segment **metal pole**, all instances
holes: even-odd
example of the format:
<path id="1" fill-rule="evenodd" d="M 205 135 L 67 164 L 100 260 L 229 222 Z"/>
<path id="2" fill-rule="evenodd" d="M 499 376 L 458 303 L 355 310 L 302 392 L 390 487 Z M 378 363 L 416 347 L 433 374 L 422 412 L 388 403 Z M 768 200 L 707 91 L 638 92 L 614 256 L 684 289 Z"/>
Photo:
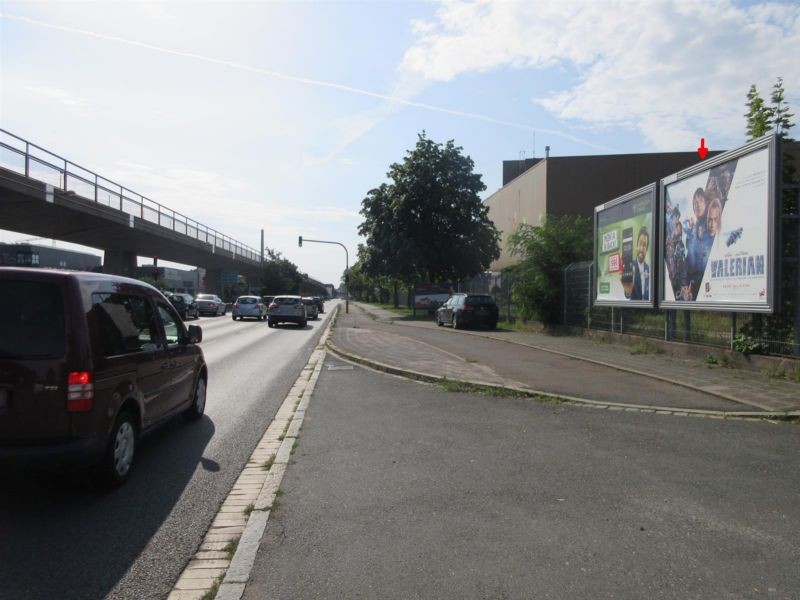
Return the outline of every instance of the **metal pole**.
<path id="1" fill-rule="evenodd" d="M 349 313 L 349 254 L 347 248 L 341 243 L 332 241 L 316 240 L 301 238 L 303 242 L 323 243 L 328 244 L 333 244 L 341 246 L 345 250 L 346 256 L 345 286 L 346 313 Z"/>
<path id="2" fill-rule="evenodd" d="M 734 339 L 736 335 L 737 329 L 737 317 L 736 313 L 730 313 L 730 350 L 734 350 Z"/>

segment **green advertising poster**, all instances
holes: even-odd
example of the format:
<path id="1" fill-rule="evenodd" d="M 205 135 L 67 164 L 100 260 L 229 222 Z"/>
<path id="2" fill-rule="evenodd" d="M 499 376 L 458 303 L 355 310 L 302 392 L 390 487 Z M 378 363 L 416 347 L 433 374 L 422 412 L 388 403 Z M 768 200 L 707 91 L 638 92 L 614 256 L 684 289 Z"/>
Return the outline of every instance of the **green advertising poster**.
<path id="1" fill-rule="evenodd" d="M 623 304 L 637 301 L 651 303 L 653 298 L 651 273 L 653 240 L 653 218 L 654 190 L 648 190 L 647 192 L 597 210 L 596 227 L 596 239 L 597 247 L 595 251 L 596 303 Z"/>

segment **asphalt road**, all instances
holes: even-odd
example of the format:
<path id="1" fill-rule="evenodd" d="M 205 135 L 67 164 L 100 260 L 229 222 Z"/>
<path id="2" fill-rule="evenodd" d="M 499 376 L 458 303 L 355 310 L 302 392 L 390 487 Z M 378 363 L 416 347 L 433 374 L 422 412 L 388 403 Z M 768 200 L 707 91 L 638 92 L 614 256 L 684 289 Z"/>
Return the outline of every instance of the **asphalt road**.
<path id="1" fill-rule="evenodd" d="M 743 598 L 797 599 L 800 588 L 800 428 L 793 424 L 682 417 L 537 403 L 527 400 L 454 393 L 362 369 L 328 370 L 327 365 L 342 364 L 329 356 L 311 401 L 293 459 L 283 480 L 279 507 L 271 514 L 244 598 L 248 600 L 302 598 L 578 599 Z"/>
<path id="2" fill-rule="evenodd" d="M 178 417 L 142 441 L 134 473 L 125 486 L 107 494 L 99 490 L 85 473 L 49 474 L 20 472 L 4 473 L 0 485 L 0 599 L 104 598 L 125 599 L 165 598 L 197 546 L 216 512 L 311 353 L 336 303 L 330 301 L 319 321 L 309 321 L 305 330 L 287 323 L 271 330 L 264 321 L 232 321 L 230 315 L 200 318 L 204 339 L 201 345 L 210 371 L 205 418 L 196 423 L 186 423 Z"/>

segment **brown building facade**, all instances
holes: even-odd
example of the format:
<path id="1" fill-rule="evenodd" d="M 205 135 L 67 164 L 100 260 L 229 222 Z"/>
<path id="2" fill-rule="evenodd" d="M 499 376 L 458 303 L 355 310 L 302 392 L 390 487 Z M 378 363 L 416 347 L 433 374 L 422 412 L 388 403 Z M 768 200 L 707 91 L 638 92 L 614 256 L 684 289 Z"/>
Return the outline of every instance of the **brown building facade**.
<path id="1" fill-rule="evenodd" d="M 539 225 L 545 215 L 578 215 L 591 217 L 596 206 L 700 162 L 697 152 L 554 157 L 524 161 L 503 161 L 504 186 L 485 200 L 490 218 L 501 233 L 501 257 L 491 265 L 491 271 L 498 271 L 516 261 L 507 248 L 508 235 L 521 223 Z M 719 151 L 708 155 L 716 155 Z"/>

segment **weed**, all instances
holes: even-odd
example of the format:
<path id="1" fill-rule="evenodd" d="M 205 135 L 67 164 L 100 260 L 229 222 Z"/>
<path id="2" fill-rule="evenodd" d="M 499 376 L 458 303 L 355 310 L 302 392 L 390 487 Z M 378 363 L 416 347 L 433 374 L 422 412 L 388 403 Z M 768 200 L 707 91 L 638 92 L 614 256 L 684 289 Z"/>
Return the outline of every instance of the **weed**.
<path id="1" fill-rule="evenodd" d="M 766 372 L 769 378 L 778 378 L 782 379 L 786 377 L 786 371 L 784 367 L 769 367 Z"/>
<path id="2" fill-rule="evenodd" d="M 268 471 L 274 463 L 275 457 L 275 455 L 271 455 L 261 466 L 262 470 Z"/>
<path id="3" fill-rule="evenodd" d="M 292 446 L 292 450 L 291 448 L 290 454 L 294 454 L 295 451 L 299 444 L 299 441 L 296 437 L 295 440 Z"/>
<path id="4" fill-rule="evenodd" d="M 214 600 L 219 590 L 219 588 L 224 578 L 225 574 L 220 574 L 214 581 L 210 589 L 205 592 L 201 597 L 200 600 Z"/>
<path id="5" fill-rule="evenodd" d="M 229 542 L 222 550 L 227 554 L 228 561 L 232 559 L 238 547 L 239 541 L 238 539 Z"/>
<path id="6" fill-rule="evenodd" d="M 756 354 L 763 354 L 765 350 L 763 344 L 748 336 L 743 334 L 738 334 L 734 337 L 732 346 L 734 350 L 740 352 L 745 355 Z"/>
<path id="7" fill-rule="evenodd" d="M 629 351 L 631 355 L 649 354 L 651 348 L 647 344 L 639 342 L 631 346 Z"/>
<path id="8" fill-rule="evenodd" d="M 466 359 L 464 360 L 468 363 L 477 363 L 478 361 L 479 360 L 471 359 Z"/>
<path id="9" fill-rule="evenodd" d="M 283 433 L 277 437 L 278 441 L 283 441 L 285 437 L 285 433 Z"/>
<path id="10" fill-rule="evenodd" d="M 712 354 L 708 354 L 704 359 L 706 364 L 711 365 L 718 365 L 719 363 L 718 359 Z"/>
<path id="11" fill-rule="evenodd" d="M 243 511 L 245 515 L 245 516 L 249 516 L 252 512 L 254 509 L 254 505 L 255 504 L 251 503 L 245 507 Z"/>
<path id="12" fill-rule="evenodd" d="M 539 394 L 495 386 L 476 384 L 452 380 L 445 378 L 438 382 L 438 385 L 447 391 L 461 393 L 474 393 L 485 395 L 498 397 L 527 398 L 533 399 L 539 402 L 561 404 L 564 400 L 557 397 L 546 396 Z"/>
<path id="13" fill-rule="evenodd" d="M 281 506 L 281 502 L 276 498 L 272 504 L 269 508 L 270 511 L 273 512 L 277 511 Z"/>

